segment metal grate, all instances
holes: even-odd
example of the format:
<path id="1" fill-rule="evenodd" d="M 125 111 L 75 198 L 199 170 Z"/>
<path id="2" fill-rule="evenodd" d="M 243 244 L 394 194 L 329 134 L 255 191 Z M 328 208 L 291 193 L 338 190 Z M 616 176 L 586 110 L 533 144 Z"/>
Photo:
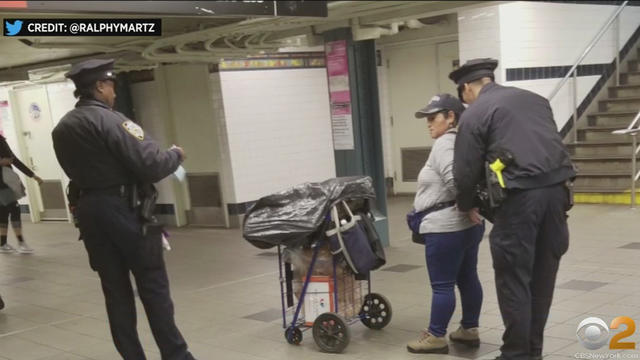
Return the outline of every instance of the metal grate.
<path id="1" fill-rule="evenodd" d="M 65 196 L 62 187 L 61 181 L 57 180 L 44 180 L 44 181 L 40 188 L 44 209 L 65 209 L 66 207 L 64 197 Z"/>
<path id="2" fill-rule="evenodd" d="M 401 151 L 402 173 L 402 182 L 416 182 L 420 171 L 424 165 L 431 151 L 431 147 L 420 147 L 418 148 L 402 148 Z"/>
<path id="3" fill-rule="evenodd" d="M 191 203 L 192 207 L 221 207 L 222 205 L 219 180 L 219 173 L 202 173 L 198 174 L 187 174 Z"/>

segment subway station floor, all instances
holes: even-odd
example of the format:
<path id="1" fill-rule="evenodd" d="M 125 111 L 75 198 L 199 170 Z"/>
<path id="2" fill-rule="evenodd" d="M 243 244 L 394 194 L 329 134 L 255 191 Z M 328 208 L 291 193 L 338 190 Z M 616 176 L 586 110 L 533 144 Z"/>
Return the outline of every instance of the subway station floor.
<path id="1" fill-rule="evenodd" d="M 481 319 L 481 347 L 474 350 L 452 345 L 448 356 L 411 354 L 406 351 L 406 343 L 416 338 L 428 322 L 430 298 L 423 248 L 410 241 L 403 219 L 412 199 L 400 197 L 389 200 L 392 247 L 387 249 L 388 265 L 373 274 L 373 290 L 386 296 L 392 304 L 393 318 L 388 327 L 379 331 L 371 330 L 358 323 L 351 326 L 351 343 L 342 355 L 322 354 L 313 341 L 310 331 L 305 332 L 302 344 L 298 346 L 288 345 L 283 335 L 280 311 L 280 297 L 275 250 L 258 250 L 242 239 L 240 230 L 186 228 L 173 230 L 171 240 L 173 248 L 166 256 L 178 324 L 196 358 L 230 360 L 305 359 L 492 359 L 497 356 L 503 327 L 497 304 L 487 234 L 480 247 L 479 274 L 485 291 Z M 89 268 L 86 254 L 74 228 L 66 223 L 25 224 L 25 236 L 36 251 L 34 255 L 0 254 L 0 292 L 8 306 L 0 312 L 0 359 L 31 360 L 119 359 L 111 340 L 98 278 Z M 570 212 L 571 246 L 561 263 L 554 300 L 545 335 L 545 360 L 582 357 L 586 354 L 615 354 L 617 350 L 586 350 L 576 340 L 576 327 L 587 316 L 601 317 L 608 325 L 616 316 L 626 316 L 640 322 L 640 210 L 630 210 L 627 206 L 578 205 Z M 142 308 L 138 301 L 139 332 L 149 359 L 160 359 Z M 620 355 L 626 358 L 640 356 L 640 350 L 624 350 Z M 454 331 L 460 318 L 459 304 L 449 329 Z M 621 341 L 640 341 L 640 334 L 636 333 Z M 16 243 L 11 233 L 8 241 Z"/>

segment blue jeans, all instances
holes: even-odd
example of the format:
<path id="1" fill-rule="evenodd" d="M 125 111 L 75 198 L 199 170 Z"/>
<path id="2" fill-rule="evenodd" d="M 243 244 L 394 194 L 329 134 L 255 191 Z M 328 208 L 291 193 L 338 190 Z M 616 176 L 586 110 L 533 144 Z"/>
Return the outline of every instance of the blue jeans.
<path id="1" fill-rule="evenodd" d="M 430 233 L 420 235 L 424 238 L 427 267 L 432 289 L 431 319 L 428 331 L 433 335 L 441 337 L 445 335 L 456 304 L 454 287 L 457 283 L 460 292 L 463 314 L 461 324 L 464 329 L 478 327 L 483 294 L 480 282 L 477 273 L 477 259 L 479 243 L 482 239 L 485 228 L 483 223 L 461 231 L 441 233 Z"/>

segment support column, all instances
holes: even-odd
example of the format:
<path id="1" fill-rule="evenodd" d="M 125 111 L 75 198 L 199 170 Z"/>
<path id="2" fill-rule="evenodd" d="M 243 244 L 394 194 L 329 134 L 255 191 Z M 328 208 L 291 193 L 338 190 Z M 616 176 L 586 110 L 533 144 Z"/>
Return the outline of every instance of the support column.
<path id="1" fill-rule="evenodd" d="M 332 116 L 334 135 L 334 144 L 337 176 L 343 176 L 366 175 L 372 178 L 377 197 L 375 203 L 374 214 L 376 218 L 375 225 L 380 236 L 386 246 L 390 245 L 387 214 L 386 193 L 384 174 L 383 149 L 379 108 L 375 44 L 374 40 L 354 41 L 350 29 L 337 29 L 324 34 L 325 46 L 327 53 L 327 64 L 328 72 L 332 71 L 331 56 L 330 52 L 332 47 L 346 45 L 346 54 L 348 66 L 348 91 L 350 96 L 341 99 L 340 93 L 345 94 L 340 87 L 332 83 L 332 74 L 329 73 L 330 93 L 332 108 Z M 335 61 L 341 60 L 337 54 Z M 351 101 L 347 105 L 341 101 Z M 354 139 L 349 139 L 351 131 Z M 336 122 L 336 118 L 340 119 L 342 123 Z"/>

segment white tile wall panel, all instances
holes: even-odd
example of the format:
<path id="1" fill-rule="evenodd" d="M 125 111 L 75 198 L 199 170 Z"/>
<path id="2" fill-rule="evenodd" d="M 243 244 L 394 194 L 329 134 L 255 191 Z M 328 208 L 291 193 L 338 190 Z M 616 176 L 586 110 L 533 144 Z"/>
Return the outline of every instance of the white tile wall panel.
<path id="1" fill-rule="evenodd" d="M 335 163 L 333 149 L 326 69 L 311 69 L 229 71 L 220 73 L 224 107 L 226 131 L 233 177 L 235 202 L 251 201 L 297 184 L 309 181 L 322 181 L 335 175 Z"/>
<path id="2" fill-rule="evenodd" d="M 616 5 L 598 5 L 568 4 L 545 2 L 514 2 L 495 6 L 459 11 L 460 53 L 461 63 L 471 58 L 492 57 L 499 60 L 500 64 L 496 72 L 496 81 L 505 85 L 516 86 L 536 92 L 546 97 L 559 82 L 560 78 L 508 82 L 502 81 L 507 68 L 562 66 L 572 65 L 608 18 L 616 10 Z M 593 51 L 587 56 L 583 64 L 611 63 L 615 56 L 614 32 L 611 30 L 605 33 Z M 572 114 L 573 99 L 571 95 L 571 87 L 568 83 L 551 103 L 559 130 L 563 126 Z M 640 24 L 640 7 L 627 7 L 621 15 L 619 50 L 623 46 Z M 598 80 L 598 76 L 578 77 L 578 105 L 583 100 Z"/>
<path id="3" fill-rule="evenodd" d="M 136 121 L 139 122 L 146 132 L 159 142 L 164 147 L 171 146 L 166 129 L 167 119 L 166 103 L 165 99 L 166 95 L 160 88 L 158 82 L 154 80 L 145 82 L 135 83 L 130 86 L 132 103 L 136 116 Z M 170 176 L 156 184 L 159 192 L 158 203 L 165 204 L 175 204 L 175 194 Z"/>
<path id="4" fill-rule="evenodd" d="M 612 5 L 599 5 L 569 4 L 545 2 L 514 2 L 499 6 L 500 40 L 503 66 L 509 68 L 572 65 L 618 6 Z M 601 39 L 582 64 L 610 63 L 615 56 L 614 33 L 611 28 Z M 640 7 L 628 7 L 622 12 L 620 27 L 620 41 L 619 50 L 640 24 Z"/>

